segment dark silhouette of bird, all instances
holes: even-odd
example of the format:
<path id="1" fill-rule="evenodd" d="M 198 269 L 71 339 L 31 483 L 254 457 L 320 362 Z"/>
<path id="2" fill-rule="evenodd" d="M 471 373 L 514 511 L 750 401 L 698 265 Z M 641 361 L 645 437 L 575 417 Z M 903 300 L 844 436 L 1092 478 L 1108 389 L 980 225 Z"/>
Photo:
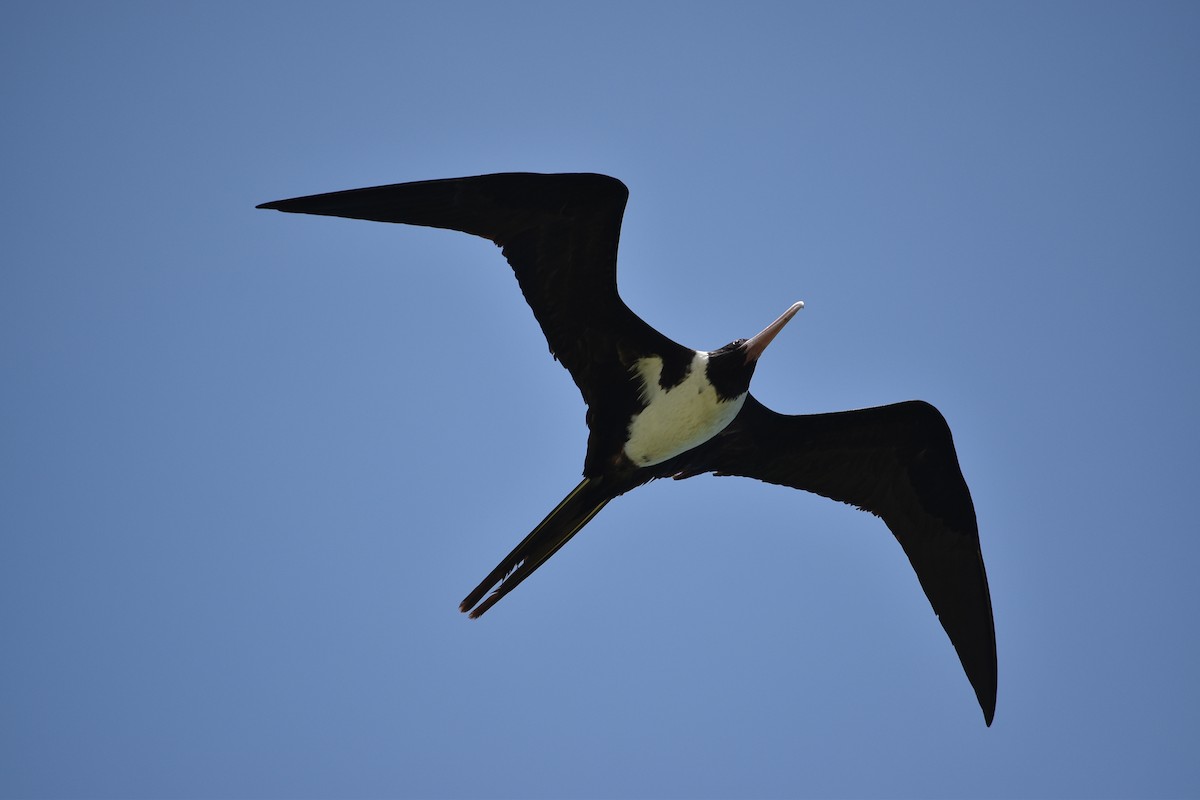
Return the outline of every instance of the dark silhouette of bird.
<path id="1" fill-rule="evenodd" d="M 628 190 L 621 181 L 604 175 L 508 173 L 398 184 L 309 196 L 261 204 L 258 208 L 450 229 L 486 238 L 501 247 L 554 355 L 570 373 L 586 402 L 589 436 L 581 482 L 465 597 L 460 609 L 478 618 L 537 569 L 614 498 L 657 478 L 681 479 L 704 473 L 743 476 L 812 492 L 853 505 L 883 519 L 907 555 L 972 684 L 988 725 L 994 716 L 997 670 L 993 617 L 973 502 L 960 470 L 949 427 L 935 407 L 919 401 L 825 414 L 785 415 L 766 408 L 748 392 L 751 379 L 763 350 L 804 305 L 797 301 L 760 333 L 707 352 L 679 345 L 643 321 L 618 296 L 616 277 L 618 241 Z"/>

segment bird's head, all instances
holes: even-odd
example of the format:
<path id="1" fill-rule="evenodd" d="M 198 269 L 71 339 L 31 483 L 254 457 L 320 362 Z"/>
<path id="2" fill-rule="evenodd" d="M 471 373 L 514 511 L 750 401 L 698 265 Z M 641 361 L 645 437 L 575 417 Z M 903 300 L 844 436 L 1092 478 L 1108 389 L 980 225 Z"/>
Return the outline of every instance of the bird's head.
<path id="1" fill-rule="evenodd" d="M 739 339 L 709 353 L 707 376 L 721 397 L 728 399 L 739 397 L 747 391 L 758 360 L 766 348 L 780 331 L 805 305 L 799 300 L 762 331 L 749 339 Z"/>

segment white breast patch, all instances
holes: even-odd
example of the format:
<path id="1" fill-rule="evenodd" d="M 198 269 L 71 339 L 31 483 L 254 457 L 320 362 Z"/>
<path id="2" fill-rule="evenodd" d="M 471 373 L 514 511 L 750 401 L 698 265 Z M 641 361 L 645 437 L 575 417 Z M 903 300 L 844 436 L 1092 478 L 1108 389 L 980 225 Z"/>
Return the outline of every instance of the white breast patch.
<path id="1" fill-rule="evenodd" d="M 722 431 L 734 418 L 743 406 L 746 395 L 727 401 L 721 401 L 705 376 L 708 352 L 697 352 L 685 380 L 666 391 L 659 385 L 663 362 L 658 356 L 639 359 L 634 368 L 642 383 L 642 400 L 648 405 L 630 421 L 625 454 L 638 466 L 647 466 L 663 462 L 703 443 Z"/>

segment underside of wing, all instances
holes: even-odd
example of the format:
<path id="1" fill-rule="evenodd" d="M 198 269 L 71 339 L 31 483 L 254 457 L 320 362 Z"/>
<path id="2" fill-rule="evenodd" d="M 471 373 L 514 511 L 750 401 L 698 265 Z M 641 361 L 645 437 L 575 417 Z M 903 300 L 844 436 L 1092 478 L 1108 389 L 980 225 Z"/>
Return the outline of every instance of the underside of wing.
<path id="1" fill-rule="evenodd" d="M 616 262 L 621 222 L 629 190 L 617 179 L 597 174 L 562 174 L 506 173 L 471 177 L 397 184 L 323 194 L 263 204 L 258 208 L 451 229 L 487 238 L 502 247 L 554 356 L 569 370 L 588 404 L 595 402 L 597 387 L 621 383 L 628 370 L 628 363 L 646 351 L 659 352 L 677 345 L 642 321 L 619 298 L 616 282 Z"/>
<path id="2" fill-rule="evenodd" d="M 722 434 L 679 460 L 677 478 L 705 472 L 744 476 L 808 491 L 857 506 L 882 518 L 905 551 L 926 594 L 958 654 L 989 725 L 994 715 L 997 680 L 996 647 L 991 603 L 972 499 L 960 469 L 950 432 L 942 415 L 931 404 L 915 401 L 874 408 L 827 414 L 788 416 L 771 411 L 749 396 L 741 413 Z"/>

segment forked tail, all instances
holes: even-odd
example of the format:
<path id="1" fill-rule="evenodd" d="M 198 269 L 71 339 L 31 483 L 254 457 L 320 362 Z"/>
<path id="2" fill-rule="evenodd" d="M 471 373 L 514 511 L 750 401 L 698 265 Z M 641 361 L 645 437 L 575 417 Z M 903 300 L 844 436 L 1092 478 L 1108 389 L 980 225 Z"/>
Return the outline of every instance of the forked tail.
<path id="1" fill-rule="evenodd" d="M 477 618 L 530 575 L 581 529 L 616 495 L 606 485 L 604 478 L 585 478 L 536 526 L 460 604 L 460 611 L 469 613 L 470 618 Z M 484 595 L 494 587 L 495 591 L 484 600 Z"/>

